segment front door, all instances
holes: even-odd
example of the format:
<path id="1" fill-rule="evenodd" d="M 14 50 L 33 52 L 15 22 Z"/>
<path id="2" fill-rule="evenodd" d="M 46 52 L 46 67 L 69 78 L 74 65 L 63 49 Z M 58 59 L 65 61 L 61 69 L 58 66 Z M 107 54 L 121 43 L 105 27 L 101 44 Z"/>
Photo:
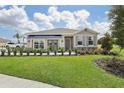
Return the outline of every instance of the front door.
<path id="1" fill-rule="evenodd" d="M 65 37 L 65 49 L 68 50 L 73 48 L 73 38 L 71 37 Z"/>

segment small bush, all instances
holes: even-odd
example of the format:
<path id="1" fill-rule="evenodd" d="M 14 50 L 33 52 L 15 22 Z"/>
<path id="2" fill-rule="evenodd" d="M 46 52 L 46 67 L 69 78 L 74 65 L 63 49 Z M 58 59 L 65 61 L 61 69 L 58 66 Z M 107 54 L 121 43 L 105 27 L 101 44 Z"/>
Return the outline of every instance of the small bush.
<path id="1" fill-rule="evenodd" d="M 12 51 L 15 57 L 17 54 L 17 50 L 18 52 L 17 48 L 12 48 Z"/>
<path id="2" fill-rule="evenodd" d="M 7 47 L 6 50 L 7 48 L 8 56 L 11 56 L 11 48 Z"/>
<path id="3" fill-rule="evenodd" d="M 73 50 L 69 49 L 69 56 L 71 56 L 72 51 Z"/>
<path id="4" fill-rule="evenodd" d="M 5 50 L 3 48 L 1 51 L 1 56 L 5 56 Z"/>
<path id="5" fill-rule="evenodd" d="M 64 48 L 60 48 L 61 53 L 62 57 L 64 54 L 64 50 L 65 52 Z"/>

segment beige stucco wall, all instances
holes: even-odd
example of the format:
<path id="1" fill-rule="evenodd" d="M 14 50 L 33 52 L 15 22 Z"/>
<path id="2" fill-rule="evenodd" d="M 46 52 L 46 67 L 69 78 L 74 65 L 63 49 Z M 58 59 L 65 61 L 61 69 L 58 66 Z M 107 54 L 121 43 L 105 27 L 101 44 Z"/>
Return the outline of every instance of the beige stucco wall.
<path id="1" fill-rule="evenodd" d="M 28 47 L 33 48 L 34 48 L 34 42 L 37 41 L 41 41 L 41 39 L 44 43 L 44 49 L 47 49 L 48 48 L 47 44 L 47 40 L 58 40 L 58 47 L 64 47 L 64 37 L 60 38 L 47 38 L 39 39 L 41 38 L 35 39 L 37 38 L 28 39 L 28 41 L 31 41 L 27 43 Z"/>
<path id="2" fill-rule="evenodd" d="M 86 31 L 82 32 L 81 32 L 74 35 L 74 47 L 96 47 L 97 45 L 97 34 L 92 33 L 88 32 L 84 32 Z M 75 44 L 77 43 L 76 39 L 76 36 L 82 36 L 83 37 L 84 35 L 84 40 L 85 46 L 81 45 L 80 46 Z M 88 45 L 88 36 L 92 36 L 93 38 L 94 45 Z"/>

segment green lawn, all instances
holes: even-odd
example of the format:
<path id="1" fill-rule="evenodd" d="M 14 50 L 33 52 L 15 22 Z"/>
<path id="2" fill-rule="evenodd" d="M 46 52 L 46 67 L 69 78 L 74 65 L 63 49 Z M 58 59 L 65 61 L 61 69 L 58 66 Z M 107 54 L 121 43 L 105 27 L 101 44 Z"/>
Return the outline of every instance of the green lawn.
<path id="1" fill-rule="evenodd" d="M 30 79 L 47 83 L 62 87 L 96 87 L 94 88 L 101 87 L 124 87 L 124 79 L 119 78 L 113 75 L 107 73 L 103 70 L 97 67 L 96 66 L 93 62 L 93 60 L 103 57 L 110 57 L 108 56 L 93 56 L 89 55 L 91 56 L 53 56 L 35 57 L 0 57 L 0 73 L 16 76 L 18 77 Z"/>

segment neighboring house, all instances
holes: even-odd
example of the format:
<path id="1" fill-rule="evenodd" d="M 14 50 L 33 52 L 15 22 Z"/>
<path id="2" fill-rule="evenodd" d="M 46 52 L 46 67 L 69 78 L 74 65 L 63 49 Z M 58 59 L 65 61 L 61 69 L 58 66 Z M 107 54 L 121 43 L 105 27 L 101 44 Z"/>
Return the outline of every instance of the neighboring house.
<path id="1" fill-rule="evenodd" d="M 76 48 L 96 48 L 97 46 L 97 37 L 98 33 L 88 28 L 84 28 L 86 29 L 80 31 L 71 29 L 61 28 L 57 28 L 55 29 L 47 30 L 36 32 L 27 33 L 26 36 L 27 34 L 27 41 L 28 47 L 33 48 L 39 49 L 43 48 L 41 49 L 46 49 L 50 47 L 55 47 L 57 48 L 62 47 L 66 49 L 66 50 Z"/>
<path id="2" fill-rule="evenodd" d="M 10 41 L 10 40 L 5 39 L 1 38 L 0 39 L 0 47 L 5 47 L 6 43 Z"/>

